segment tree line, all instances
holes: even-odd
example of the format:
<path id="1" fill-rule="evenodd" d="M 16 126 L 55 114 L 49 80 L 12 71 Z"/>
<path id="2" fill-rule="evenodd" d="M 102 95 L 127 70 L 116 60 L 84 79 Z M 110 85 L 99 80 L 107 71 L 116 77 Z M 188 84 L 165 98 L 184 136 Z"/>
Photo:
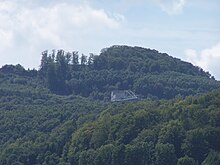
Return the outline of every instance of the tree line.
<path id="1" fill-rule="evenodd" d="M 88 57 L 84 54 L 80 55 L 77 51 L 69 52 L 65 52 L 64 50 L 52 51 L 52 53 L 48 53 L 48 51 L 43 51 L 42 56 L 41 63 L 38 75 L 43 80 L 45 84 L 53 93 L 66 95 L 70 94 L 74 94 L 101 100 L 109 100 L 109 93 L 113 90 L 123 90 L 128 89 L 132 90 L 141 97 L 151 99 L 172 98 L 178 95 L 186 96 L 188 95 L 202 93 L 211 90 L 216 89 L 220 87 L 220 83 L 213 78 L 209 73 L 204 71 L 200 68 L 188 63 L 172 57 L 164 53 L 159 53 L 158 51 L 154 50 L 137 47 L 119 46 L 114 46 L 101 51 L 100 55 L 95 55 L 91 53 Z"/>

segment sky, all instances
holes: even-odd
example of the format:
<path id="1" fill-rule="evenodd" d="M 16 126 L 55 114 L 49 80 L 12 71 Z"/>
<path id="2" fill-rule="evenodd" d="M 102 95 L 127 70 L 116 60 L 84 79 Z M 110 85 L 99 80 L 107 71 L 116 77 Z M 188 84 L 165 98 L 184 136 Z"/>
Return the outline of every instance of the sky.
<path id="1" fill-rule="evenodd" d="M 0 66 L 7 64 L 20 64 L 27 68 L 31 68 L 39 69 L 41 54 L 44 50 L 63 49 L 66 51 L 78 51 L 85 54 L 93 53 L 99 54 L 101 49 L 115 45 L 120 45 L 139 46 L 147 48 L 155 49 L 159 51 L 192 63 L 208 71 L 218 80 L 220 79 L 220 1 L 218 0 L 46 0 L 0 0 Z"/>

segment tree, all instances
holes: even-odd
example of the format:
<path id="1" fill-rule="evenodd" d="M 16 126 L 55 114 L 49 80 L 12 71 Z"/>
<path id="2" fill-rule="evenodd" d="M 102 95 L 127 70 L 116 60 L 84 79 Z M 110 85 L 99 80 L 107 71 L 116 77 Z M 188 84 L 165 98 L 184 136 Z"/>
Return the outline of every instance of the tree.
<path id="1" fill-rule="evenodd" d="M 40 69 L 42 69 L 46 67 L 48 63 L 48 50 L 46 50 L 42 52 L 42 56 L 41 60 Z"/>
<path id="2" fill-rule="evenodd" d="M 131 145 L 126 145 L 125 156 L 125 162 L 123 163 L 130 165 L 138 164 L 139 165 L 152 164 L 156 163 L 154 161 L 153 151 L 153 147 L 152 143 L 140 142 L 139 143 Z"/>
<path id="3" fill-rule="evenodd" d="M 186 156 L 179 158 L 177 164 L 178 165 L 197 165 L 196 161 L 192 158 L 187 156 Z"/>
<path id="4" fill-rule="evenodd" d="M 58 83 L 57 80 L 56 67 L 54 62 L 50 62 L 47 67 L 48 67 L 47 72 L 47 80 L 48 88 L 52 91 L 54 92 L 57 91 L 57 87 Z"/>
<path id="5" fill-rule="evenodd" d="M 67 52 L 65 56 L 65 62 L 68 66 L 70 64 L 72 56 L 70 52 Z"/>
<path id="6" fill-rule="evenodd" d="M 87 56 L 86 56 L 83 54 L 82 53 L 81 60 L 81 65 L 86 65 L 87 63 Z"/>
<path id="7" fill-rule="evenodd" d="M 220 163 L 220 153 L 216 151 L 212 150 L 211 150 L 206 158 L 202 163 L 202 165 L 219 165 Z"/>
<path id="8" fill-rule="evenodd" d="M 93 64 L 94 60 L 94 54 L 92 53 L 90 53 L 88 60 L 88 64 L 89 66 Z"/>
<path id="9" fill-rule="evenodd" d="M 200 165 L 205 158 L 205 156 L 208 152 L 209 148 L 208 143 L 204 135 L 205 135 L 205 130 L 203 129 L 198 128 L 196 129 L 191 130 L 186 133 L 186 137 L 184 141 L 185 141 L 183 145 L 182 144 L 182 149 L 184 150 L 186 155 L 188 155 L 196 160 Z"/>
<path id="10" fill-rule="evenodd" d="M 46 76 L 48 68 L 49 61 L 48 60 L 48 51 L 46 50 L 47 51 L 43 51 L 42 54 L 41 62 L 40 67 L 40 73 L 42 76 Z"/>
<path id="11" fill-rule="evenodd" d="M 79 63 L 79 58 L 78 51 L 73 51 L 72 54 L 72 64 L 74 65 L 78 65 Z"/>
<path id="12" fill-rule="evenodd" d="M 182 154 L 181 151 L 181 145 L 183 141 L 185 133 L 182 125 L 180 121 L 176 120 L 170 120 L 169 123 L 163 126 L 159 134 L 158 141 L 161 143 L 169 143 L 174 145 L 175 150 L 176 154 L 178 157 Z"/>
<path id="13" fill-rule="evenodd" d="M 95 159 L 95 165 L 113 165 L 112 162 L 112 158 L 114 147 L 114 145 L 110 144 L 106 144 L 108 145 L 104 145 L 100 147 L 97 151 L 97 155 Z"/>
<path id="14" fill-rule="evenodd" d="M 157 143 L 156 147 L 155 148 L 156 156 L 156 160 L 158 165 L 176 165 L 177 161 L 177 159 L 175 153 L 174 145 L 167 143 L 165 144 L 161 143 Z"/>
<path id="15" fill-rule="evenodd" d="M 67 76 L 69 72 L 69 63 L 71 59 L 71 56 L 68 52 L 65 56 L 65 52 L 62 50 L 58 50 L 56 58 L 56 66 L 57 78 L 56 76 L 57 82 L 57 92 L 62 94 L 66 93 L 66 87 L 65 80 L 67 80 Z"/>
<path id="16" fill-rule="evenodd" d="M 86 151 L 82 151 L 80 154 L 78 162 L 79 165 L 85 165 L 89 164 L 93 165 L 92 164 L 94 165 L 94 161 L 97 155 L 97 152 L 95 150 L 91 149 L 90 149 Z"/>

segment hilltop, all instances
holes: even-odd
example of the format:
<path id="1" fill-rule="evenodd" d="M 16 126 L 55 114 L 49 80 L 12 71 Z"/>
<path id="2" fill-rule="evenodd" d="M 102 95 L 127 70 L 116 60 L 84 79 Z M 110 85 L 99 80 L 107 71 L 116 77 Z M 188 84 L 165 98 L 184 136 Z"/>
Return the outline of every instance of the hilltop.
<path id="1" fill-rule="evenodd" d="M 220 88 L 220 82 L 216 81 L 208 72 L 203 71 L 203 69 L 192 65 L 192 64 L 170 56 L 165 53 L 161 53 L 155 50 L 138 47 L 120 46 L 111 46 L 113 47 L 103 49 L 99 55 L 90 54 L 88 57 L 84 55 L 80 56 L 77 51 L 71 52 L 64 52 L 63 50 L 53 51 L 51 54 L 46 51 L 42 53 L 42 58 L 40 68 L 39 70 L 26 70 L 20 65 L 13 66 L 7 65 L 3 66 L 0 70 L 0 76 L 2 77 L 1 86 L 9 87 L 14 86 L 24 87 L 26 91 L 30 86 L 32 92 L 32 87 L 60 95 L 76 95 L 98 100 L 110 100 L 110 92 L 113 90 L 133 90 L 140 98 L 153 100 L 160 99 L 170 99 L 179 96 L 197 95 L 209 91 Z"/>

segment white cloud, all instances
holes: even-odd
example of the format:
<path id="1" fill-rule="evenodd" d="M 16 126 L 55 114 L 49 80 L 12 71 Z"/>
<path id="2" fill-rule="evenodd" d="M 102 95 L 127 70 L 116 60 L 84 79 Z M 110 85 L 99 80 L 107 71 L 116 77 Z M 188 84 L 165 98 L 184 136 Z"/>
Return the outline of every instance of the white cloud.
<path id="1" fill-rule="evenodd" d="M 171 15 L 176 14 L 182 11 L 186 3 L 186 0 L 154 0 L 158 3 L 162 10 Z"/>
<path id="2" fill-rule="evenodd" d="M 0 65 L 4 65 L 6 63 L 20 63 L 26 67 L 37 67 L 39 64 L 40 54 L 42 50 L 55 48 L 71 49 L 84 44 L 87 36 L 92 35 L 97 36 L 104 31 L 109 31 L 119 29 L 124 18 L 121 14 L 108 14 L 105 10 L 93 8 L 85 3 L 80 4 L 56 2 L 49 4 L 35 4 L 27 0 L 17 1 L 18 0 L 4 1 L 0 0 L 0 5 L 0 59 L 1 57 Z"/>
<path id="3" fill-rule="evenodd" d="M 201 67 L 207 71 L 208 71 L 216 77 L 216 79 L 220 80 L 220 71 L 219 73 L 220 67 L 220 43 L 219 43 L 209 48 L 205 49 L 199 52 L 195 51 L 197 50 L 190 49 L 186 50 L 185 55 L 186 53 L 187 59 L 187 60 L 191 62 L 196 65 Z"/>

